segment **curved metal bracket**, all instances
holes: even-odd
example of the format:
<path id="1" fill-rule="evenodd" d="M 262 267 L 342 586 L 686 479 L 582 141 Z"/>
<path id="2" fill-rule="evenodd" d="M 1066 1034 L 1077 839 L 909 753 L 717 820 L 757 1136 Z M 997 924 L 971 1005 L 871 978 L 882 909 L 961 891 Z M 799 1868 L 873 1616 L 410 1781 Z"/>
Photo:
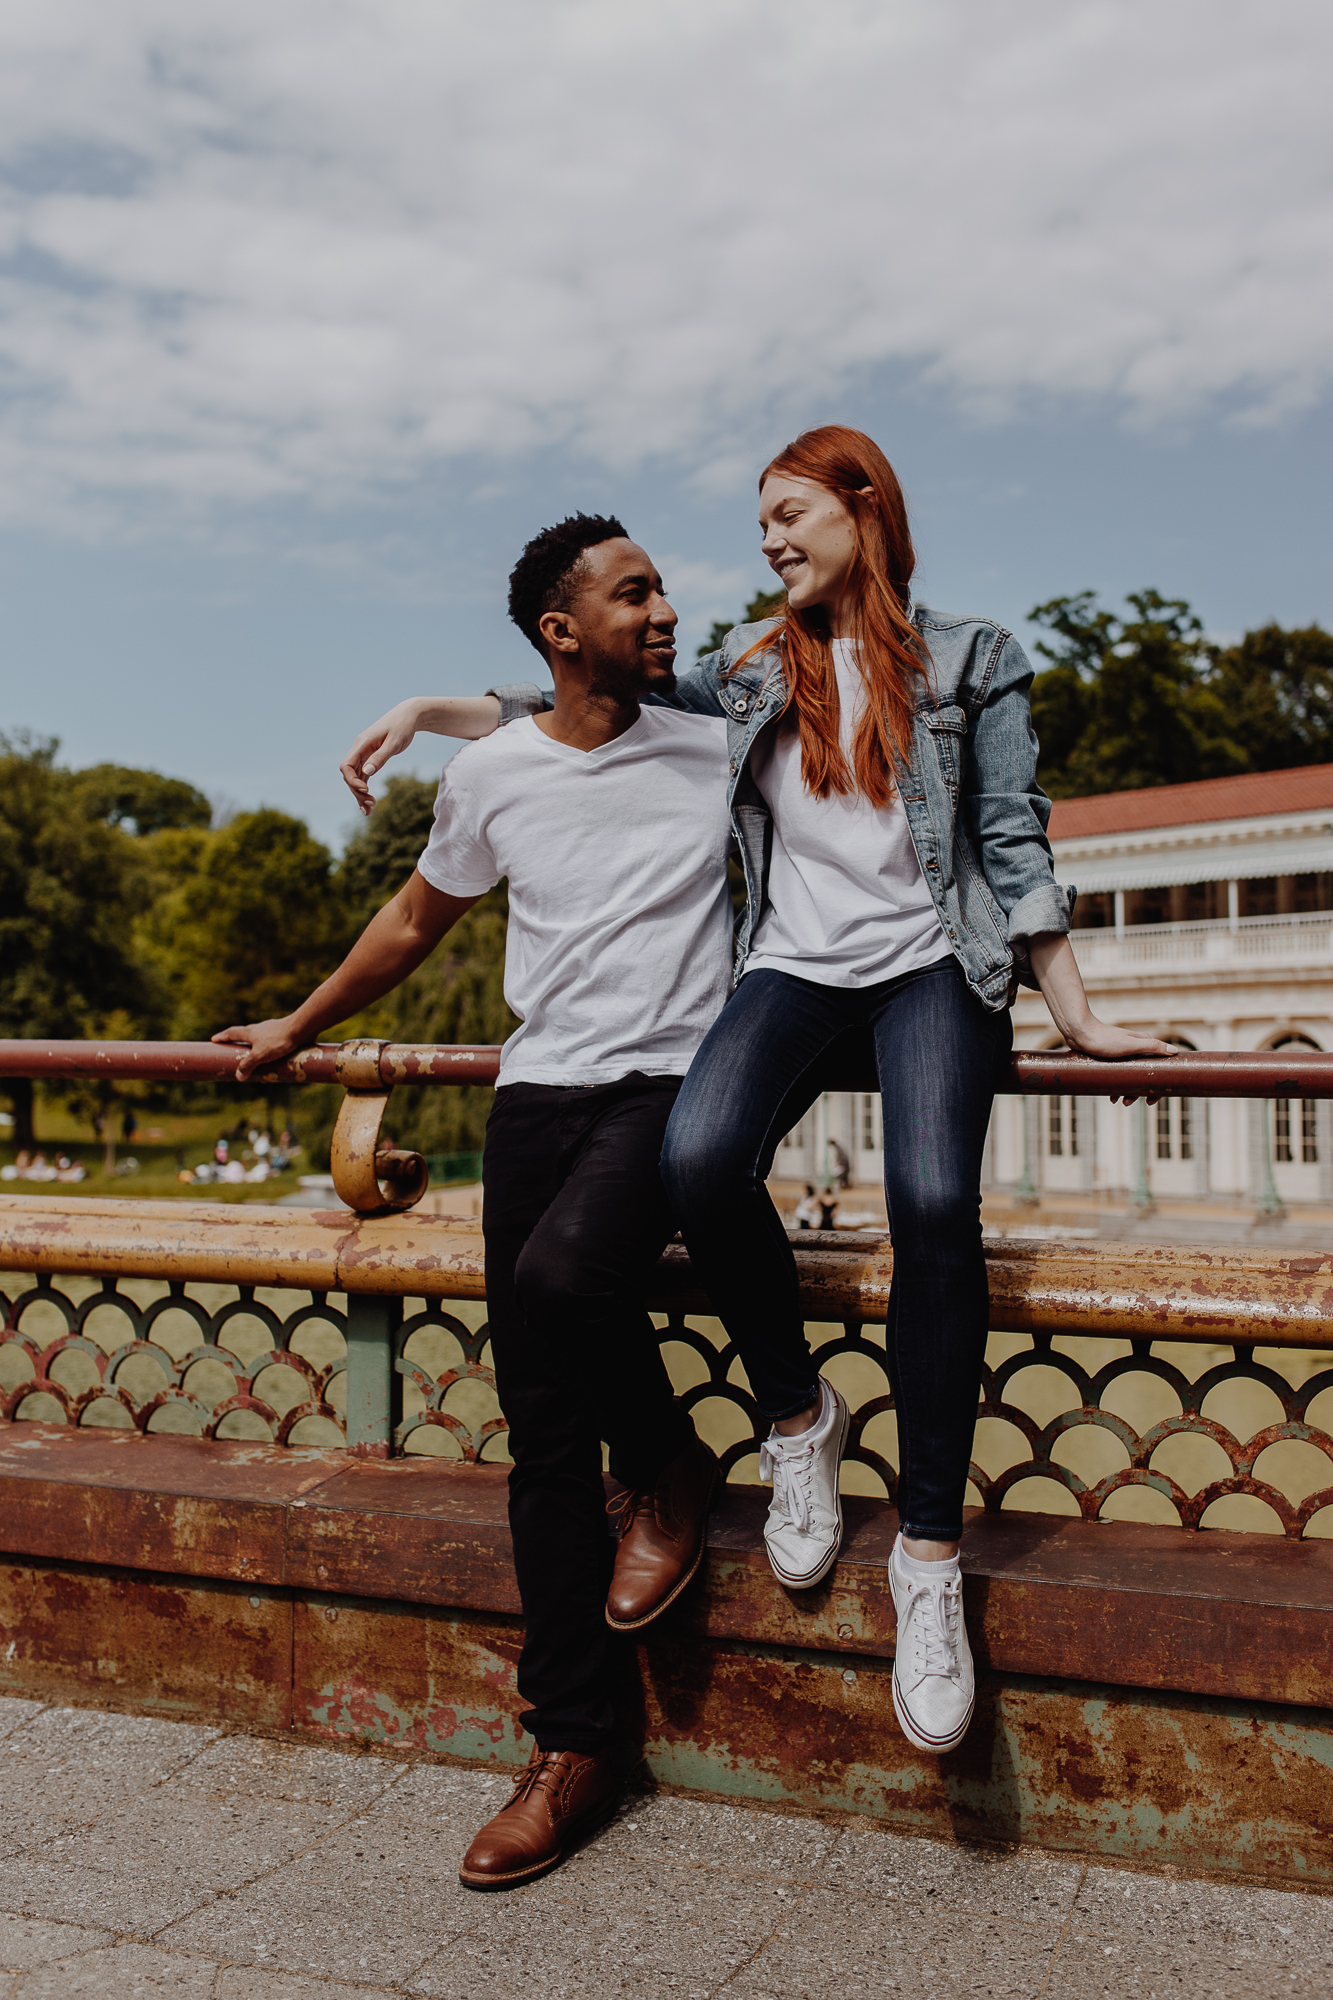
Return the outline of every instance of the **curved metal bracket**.
<path id="1" fill-rule="evenodd" d="M 348 1085 L 331 1141 L 331 1166 L 336 1194 L 358 1215 L 377 1216 L 404 1212 L 414 1206 L 426 1191 L 429 1175 L 426 1161 L 420 1153 L 380 1147 L 381 1126 L 392 1089 L 380 1080 L 380 1053 L 386 1044 L 369 1038 L 342 1044 L 335 1061 L 335 1077 Z"/>

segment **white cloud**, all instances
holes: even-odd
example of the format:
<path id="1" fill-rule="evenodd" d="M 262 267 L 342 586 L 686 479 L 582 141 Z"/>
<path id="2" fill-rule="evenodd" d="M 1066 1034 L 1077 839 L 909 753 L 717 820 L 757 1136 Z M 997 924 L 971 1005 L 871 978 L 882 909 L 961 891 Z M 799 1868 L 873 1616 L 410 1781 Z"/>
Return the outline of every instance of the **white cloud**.
<path id="1" fill-rule="evenodd" d="M 1259 422 L 1308 404 L 1329 384 L 1333 269 L 1325 106 L 1333 17 L 1317 0 L 827 0 L 490 0 L 191 0 L 12 0 L 0 31 L 0 473 L 8 512 L 73 520 L 146 504 L 188 510 L 288 496 L 335 504 L 447 463 L 565 445 L 614 466 L 664 454 L 726 483 L 773 427 L 835 414 L 840 387 L 869 366 L 906 363 L 979 412 L 1007 410 L 1026 397 L 1112 397 L 1136 421 L 1174 420 L 1215 402 Z"/>

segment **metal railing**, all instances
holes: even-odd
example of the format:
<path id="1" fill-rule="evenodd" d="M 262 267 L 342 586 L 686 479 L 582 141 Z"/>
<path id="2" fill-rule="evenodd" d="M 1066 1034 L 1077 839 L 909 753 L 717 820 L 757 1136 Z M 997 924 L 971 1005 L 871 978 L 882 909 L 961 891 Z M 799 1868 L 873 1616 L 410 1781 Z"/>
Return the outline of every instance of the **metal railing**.
<path id="1" fill-rule="evenodd" d="M 487 1360 L 482 1245 L 475 1222 L 408 1214 L 426 1170 L 415 1154 L 387 1163 L 376 1138 L 391 1084 L 491 1081 L 499 1051 L 361 1043 L 301 1052 L 278 1078 L 347 1084 L 334 1167 L 339 1191 L 357 1213 L 53 1195 L 0 1196 L 0 1380 L 0 1420 L 166 1429 L 299 1447 L 337 1443 L 374 1455 L 432 1450 L 470 1462 L 504 1457 L 504 1426 Z M 972 1475 L 976 1503 L 1209 1525 L 1266 1526 L 1293 1537 L 1333 1530 L 1333 1255 L 1249 1258 L 1195 1249 L 1008 1241 L 988 1246 L 992 1324 Z M 892 1497 L 896 1481 L 893 1403 L 883 1379 L 883 1331 L 893 1259 L 888 1241 L 815 1241 L 794 1238 L 806 1318 L 819 1359 L 853 1404 L 848 1487 Z M 1275 1055 L 1204 1055 L 1111 1065 L 1063 1054 L 1015 1057 L 1003 1088 L 1020 1093 L 1333 1097 L 1333 1056 L 1284 1050 Z M 763 1424 L 733 1351 L 676 1246 L 662 1259 L 650 1293 L 674 1383 L 733 1480 L 752 1480 Z M 49 1044 L 0 1042 L 0 1074 L 229 1079 L 236 1057 L 215 1045 Z"/>
<path id="2" fill-rule="evenodd" d="M 337 1194 L 352 1210 L 365 1215 L 403 1212 L 419 1201 L 429 1182 L 429 1166 L 422 1154 L 387 1147 L 380 1138 L 384 1114 L 394 1085 L 492 1084 L 499 1072 L 500 1049 L 493 1046 L 414 1045 L 362 1039 L 308 1048 L 252 1077 L 256 1089 L 272 1083 L 339 1083 L 347 1088 L 331 1142 L 331 1165 Z M 1174 1057 L 1107 1062 L 1063 1052 L 1015 1054 L 998 1088 L 1002 1094 L 1307 1098 L 1333 1098 L 1333 1055 L 1298 1048 L 1263 1054 L 1183 1052 Z M 236 1051 L 219 1044 L 53 1041 L 0 1040 L 0 1083 L 6 1078 L 229 1082 L 235 1080 Z M 873 1090 L 878 1087 L 868 1040 L 861 1060 L 822 1080 L 825 1089 Z"/>

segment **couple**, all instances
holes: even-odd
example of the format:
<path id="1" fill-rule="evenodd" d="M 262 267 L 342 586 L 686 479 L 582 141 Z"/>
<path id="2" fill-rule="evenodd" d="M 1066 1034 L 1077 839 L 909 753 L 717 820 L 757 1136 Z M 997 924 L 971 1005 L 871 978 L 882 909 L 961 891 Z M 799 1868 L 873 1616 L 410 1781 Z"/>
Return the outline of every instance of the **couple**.
<path id="1" fill-rule="evenodd" d="M 803 1327 L 793 1252 L 764 1184 L 778 1142 L 808 1108 L 838 1050 L 873 1041 L 884 1105 L 886 1195 L 895 1255 L 885 1354 L 898 1415 L 900 1532 L 888 1571 L 899 1622 L 893 1688 L 900 1725 L 918 1748 L 941 1753 L 963 1739 L 974 1703 L 957 1553 L 989 1310 L 978 1203 L 982 1151 L 1016 980 L 1039 985 L 1069 1046 L 1103 1057 L 1166 1051 L 1092 1017 L 1068 940 L 1070 899 L 1054 880 L 1028 706 L 1029 662 L 1009 634 L 983 619 L 943 616 L 911 603 L 913 553 L 898 479 L 868 436 L 833 425 L 804 434 L 767 466 L 759 482 L 763 551 L 788 593 L 782 617 L 742 628 L 677 678 L 673 613 L 654 565 L 614 518 L 575 516 L 531 541 L 511 574 L 510 615 L 552 669 L 554 696 L 520 685 L 477 698 L 408 700 L 359 737 L 342 769 L 367 812 L 369 777 L 421 730 L 479 739 L 445 767 L 432 835 L 416 870 L 335 972 L 294 1015 L 217 1036 L 250 1045 L 237 1076 L 280 1058 L 381 997 L 416 967 L 479 895 L 510 878 L 505 995 L 522 1024 L 506 1044 L 484 1150 L 486 1283 L 498 1393 L 511 1429 L 510 1521 L 526 1630 L 518 1677 L 535 1750 L 512 1800 L 475 1838 L 460 1872 L 469 1887 L 505 1887 L 538 1875 L 613 1811 L 623 1776 L 613 1709 L 614 1633 L 640 1630 L 677 1598 L 699 1566 L 718 1465 L 675 1402 L 642 1297 L 650 1269 L 677 1226 L 772 1427 L 760 1459 L 774 1492 L 764 1537 L 775 1576 L 792 1590 L 818 1584 L 837 1558 L 847 1404 L 815 1368 Z M 748 904 L 734 935 L 726 870 L 730 837 L 743 865 Z M 600 1444 L 610 1445 L 614 1546 L 606 1534 Z"/>

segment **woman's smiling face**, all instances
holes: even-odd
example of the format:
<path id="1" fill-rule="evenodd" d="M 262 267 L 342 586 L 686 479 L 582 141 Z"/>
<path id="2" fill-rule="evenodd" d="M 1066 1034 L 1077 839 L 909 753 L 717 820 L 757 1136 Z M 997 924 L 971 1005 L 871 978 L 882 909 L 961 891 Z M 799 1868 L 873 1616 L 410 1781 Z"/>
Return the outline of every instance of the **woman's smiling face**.
<path id="1" fill-rule="evenodd" d="M 776 473 L 766 478 L 759 496 L 763 554 L 784 585 L 792 608 L 806 613 L 821 606 L 834 624 L 856 549 L 856 526 L 851 512 L 836 494 L 811 482 Z"/>

